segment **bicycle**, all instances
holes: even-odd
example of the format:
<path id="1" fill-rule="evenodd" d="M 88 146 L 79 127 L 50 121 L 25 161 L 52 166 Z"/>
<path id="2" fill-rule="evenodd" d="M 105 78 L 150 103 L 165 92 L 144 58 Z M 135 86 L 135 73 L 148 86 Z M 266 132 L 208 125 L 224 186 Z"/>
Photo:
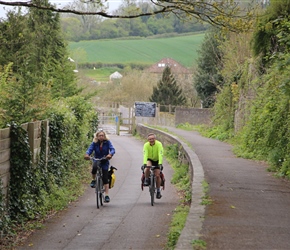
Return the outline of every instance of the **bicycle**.
<path id="1" fill-rule="evenodd" d="M 151 166 L 150 168 L 149 181 L 149 190 L 151 202 L 151 205 L 154 206 L 155 199 L 155 195 L 157 190 L 156 183 L 156 177 L 154 173 L 155 166 Z M 162 173 L 163 167 L 161 167 L 160 171 L 161 183 L 162 188 L 163 186 L 163 191 L 165 188 L 165 180 L 163 172 Z M 141 179 L 141 188 L 143 191 L 145 175 L 144 174 L 144 166 L 142 166 L 141 169 L 143 171 Z"/>
<path id="2" fill-rule="evenodd" d="M 99 209 L 100 205 L 103 206 L 103 202 L 105 197 L 104 195 L 104 191 L 102 175 L 102 169 L 100 166 L 101 161 L 107 158 L 105 156 L 101 158 L 98 158 L 90 157 L 91 160 L 97 162 L 97 166 L 96 179 L 95 187 L 96 199 L 97 208 Z"/>

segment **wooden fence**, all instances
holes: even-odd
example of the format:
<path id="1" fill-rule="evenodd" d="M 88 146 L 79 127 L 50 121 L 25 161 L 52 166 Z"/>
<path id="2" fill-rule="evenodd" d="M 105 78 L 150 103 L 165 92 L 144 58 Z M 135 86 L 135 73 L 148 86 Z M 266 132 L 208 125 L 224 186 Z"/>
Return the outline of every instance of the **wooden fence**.
<path id="1" fill-rule="evenodd" d="M 4 196 L 7 196 L 9 188 L 10 176 L 10 166 L 11 152 L 10 147 L 11 143 L 10 132 L 10 128 L 6 128 L 4 129 L 0 129 L 0 176 L 2 184 Z M 41 142 L 41 129 L 43 128 L 46 135 L 46 159 L 48 154 L 48 141 L 49 123 L 46 119 L 45 121 L 40 121 L 25 123 L 20 126 L 26 131 L 27 131 L 28 135 L 29 144 L 32 155 L 32 161 L 36 164 L 41 148 L 40 149 Z"/>

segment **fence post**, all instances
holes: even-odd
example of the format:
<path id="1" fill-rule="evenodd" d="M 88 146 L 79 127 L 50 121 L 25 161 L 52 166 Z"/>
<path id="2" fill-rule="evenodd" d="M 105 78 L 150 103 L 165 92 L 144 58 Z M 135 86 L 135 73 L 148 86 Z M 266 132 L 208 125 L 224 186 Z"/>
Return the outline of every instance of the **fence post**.
<path id="1" fill-rule="evenodd" d="M 119 135 L 120 135 L 120 117 L 118 116 L 115 117 L 116 127 L 116 134 Z"/>
<path id="2" fill-rule="evenodd" d="M 131 133 L 132 133 L 132 125 L 133 121 L 132 120 L 132 116 L 131 111 L 132 113 L 131 107 L 129 107 L 129 115 L 128 124 L 129 128 L 128 126 L 128 132 Z"/>
<path id="3" fill-rule="evenodd" d="M 45 141 L 45 165 L 47 166 L 48 159 L 49 147 L 49 143 L 48 145 L 49 139 L 49 122 L 48 120 L 44 120 L 43 123 L 44 133 L 46 134 Z"/>
<path id="4" fill-rule="evenodd" d="M 10 128 L 6 128 L 4 129 L 0 129 L 0 176 L 3 188 L 2 193 L 6 199 L 8 195 L 9 184 L 10 180 L 10 142 L 11 144 L 10 135 Z"/>
<path id="5" fill-rule="evenodd" d="M 30 148 L 33 156 L 32 159 L 33 163 L 35 163 L 37 162 L 40 151 L 41 135 L 41 121 L 36 121 L 38 122 L 29 122 L 28 124 L 27 133 L 28 131 L 29 142 Z"/>
<path id="6" fill-rule="evenodd" d="M 32 159 L 33 163 L 35 162 L 34 151 L 34 124 L 33 122 L 29 122 L 28 125 L 27 130 L 29 142 L 30 148 L 30 150 L 32 154 Z"/>

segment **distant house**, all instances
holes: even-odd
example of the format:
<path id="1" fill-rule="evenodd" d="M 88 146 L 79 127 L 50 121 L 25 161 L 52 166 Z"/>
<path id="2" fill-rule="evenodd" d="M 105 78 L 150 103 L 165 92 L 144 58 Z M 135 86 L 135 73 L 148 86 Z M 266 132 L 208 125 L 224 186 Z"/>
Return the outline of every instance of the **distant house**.
<path id="1" fill-rule="evenodd" d="M 154 64 L 147 69 L 147 71 L 151 73 L 162 74 L 166 66 L 170 67 L 172 73 L 176 75 L 181 75 L 192 74 L 189 70 L 189 69 L 181 65 L 181 64 L 170 58 L 165 58 Z"/>
<path id="2" fill-rule="evenodd" d="M 114 80 L 118 79 L 117 80 L 122 78 L 123 77 L 122 74 L 121 74 L 117 71 L 115 72 L 114 73 L 110 75 L 110 81 Z"/>

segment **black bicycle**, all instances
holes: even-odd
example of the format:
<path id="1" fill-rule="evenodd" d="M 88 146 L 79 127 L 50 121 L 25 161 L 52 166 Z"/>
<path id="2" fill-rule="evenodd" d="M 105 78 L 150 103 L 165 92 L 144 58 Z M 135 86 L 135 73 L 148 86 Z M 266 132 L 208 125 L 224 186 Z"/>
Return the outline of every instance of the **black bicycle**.
<path id="1" fill-rule="evenodd" d="M 96 199 L 97 208 L 99 209 L 100 206 L 103 206 L 104 198 L 104 192 L 103 179 L 102 169 L 100 165 L 101 161 L 107 158 L 105 156 L 101 158 L 97 158 L 91 157 L 91 159 L 92 161 L 97 162 L 97 166 L 96 179 L 95 187 Z"/>
<path id="2" fill-rule="evenodd" d="M 154 173 L 155 166 L 151 166 L 150 168 L 149 181 L 149 190 L 151 202 L 151 205 L 154 206 L 156 191 L 157 191 L 156 182 L 156 177 Z M 165 180 L 164 176 L 162 172 L 163 168 L 161 170 L 160 168 L 161 186 L 163 187 L 163 191 L 165 187 Z M 141 168 L 143 172 L 141 179 L 141 188 L 143 191 L 145 175 L 144 174 L 144 166 L 141 167 Z"/>

